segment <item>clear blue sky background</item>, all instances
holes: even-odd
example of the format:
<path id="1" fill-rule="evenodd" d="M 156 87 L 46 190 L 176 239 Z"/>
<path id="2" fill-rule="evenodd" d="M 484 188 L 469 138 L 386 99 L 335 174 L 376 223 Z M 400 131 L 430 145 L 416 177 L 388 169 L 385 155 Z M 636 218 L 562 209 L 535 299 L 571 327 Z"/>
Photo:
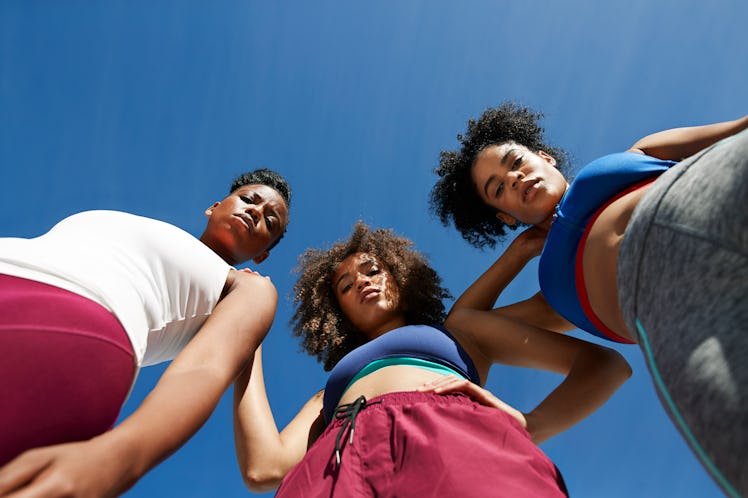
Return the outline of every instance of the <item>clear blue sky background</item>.
<path id="1" fill-rule="evenodd" d="M 295 190 L 288 236 L 257 269 L 272 277 L 282 297 L 274 326 L 265 343 L 267 387 L 277 421 L 282 427 L 326 378 L 320 366 L 299 351 L 287 324 L 292 310 L 288 300 L 297 255 L 308 247 L 322 247 L 348 234 L 357 219 L 410 236 L 428 257 L 456 296 L 501 252 L 474 250 L 427 213 L 427 200 L 440 149 L 453 147 L 468 118 L 509 98 L 546 112 L 545 126 L 551 142 L 570 149 L 578 166 L 604 153 L 624 150 L 641 136 L 664 129 L 733 119 L 748 112 L 747 3 L 743 0 L 476 1 L 413 0 L 351 1 L 48 1 L 2 0 L 0 12 L 0 236 L 36 236 L 65 216 L 85 209 L 117 209 L 161 219 L 199 235 L 204 225 L 203 209 L 223 197 L 233 176 L 247 169 L 270 166 L 286 175 Z M 563 472 L 574 497 L 719 497 L 719 492 L 664 415 L 637 347 L 621 346 L 635 374 L 607 405 L 576 427 L 542 445 Z M 139 482 L 126 496 L 237 497 L 247 495 L 237 469 L 232 440 L 230 393 L 205 426 L 189 443 Z M 487 387 L 522 410 L 530 410 L 560 379 L 547 373 L 495 367 Z M 532 263 L 501 299 L 506 302 L 526 297 L 537 291 L 536 266 Z M 123 413 L 131 413 L 156 381 L 163 367 L 145 368 Z"/>

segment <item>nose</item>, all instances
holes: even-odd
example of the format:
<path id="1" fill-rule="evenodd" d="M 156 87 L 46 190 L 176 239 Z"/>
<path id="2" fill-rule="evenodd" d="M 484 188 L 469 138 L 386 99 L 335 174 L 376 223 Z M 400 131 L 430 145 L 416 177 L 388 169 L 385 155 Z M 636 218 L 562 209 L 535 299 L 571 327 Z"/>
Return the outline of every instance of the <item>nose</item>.
<path id="1" fill-rule="evenodd" d="M 508 188 L 514 189 L 518 188 L 520 182 L 524 175 L 521 171 L 517 170 L 515 171 L 511 171 L 507 173 L 506 178 L 506 182 Z"/>
<path id="2" fill-rule="evenodd" d="M 359 274 L 356 281 L 356 289 L 360 291 L 366 287 L 370 284 L 370 280 L 368 276 Z"/>
<path id="3" fill-rule="evenodd" d="M 249 214 L 252 218 L 255 224 L 259 222 L 262 217 L 263 213 L 263 204 L 255 205 L 257 204 L 251 204 L 246 207 L 245 212 Z"/>

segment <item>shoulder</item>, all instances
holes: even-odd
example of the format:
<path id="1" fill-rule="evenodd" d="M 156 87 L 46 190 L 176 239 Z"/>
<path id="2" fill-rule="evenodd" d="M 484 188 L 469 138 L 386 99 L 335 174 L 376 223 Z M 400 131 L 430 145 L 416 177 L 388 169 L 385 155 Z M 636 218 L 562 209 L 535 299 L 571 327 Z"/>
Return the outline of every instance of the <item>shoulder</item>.
<path id="1" fill-rule="evenodd" d="M 237 291 L 247 294 L 251 294 L 255 298 L 267 297 L 268 298 L 277 299 L 277 291 L 269 276 L 263 276 L 255 272 L 251 272 L 244 270 L 240 270 L 230 269 L 227 276 L 226 283 L 226 292 Z"/>

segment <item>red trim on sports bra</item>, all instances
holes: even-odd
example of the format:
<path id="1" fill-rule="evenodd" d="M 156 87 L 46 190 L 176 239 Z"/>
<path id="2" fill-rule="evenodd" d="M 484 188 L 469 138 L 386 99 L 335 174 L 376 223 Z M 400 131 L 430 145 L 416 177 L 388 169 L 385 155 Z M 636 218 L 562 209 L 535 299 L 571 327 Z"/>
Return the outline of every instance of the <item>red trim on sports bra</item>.
<path id="1" fill-rule="evenodd" d="M 575 286 L 577 290 L 577 296 L 584 312 L 587 317 L 598 330 L 610 339 L 614 341 L 629 344 L 635 344 L 635 342 L 621 336 L 609 329 L 600 319 L 595 313 L 591 306 L 584 281 L 583 264 L 584 249 L 591 228 L 604 210 L 611 204 L 625 195 L 640 189 L 654 182 L 657 178 L 656 176 L 637 183 L 627 188 L 612 198 L 596 211 L 590 219 L 580 240 L 576 254 L 575 263 Z"/>

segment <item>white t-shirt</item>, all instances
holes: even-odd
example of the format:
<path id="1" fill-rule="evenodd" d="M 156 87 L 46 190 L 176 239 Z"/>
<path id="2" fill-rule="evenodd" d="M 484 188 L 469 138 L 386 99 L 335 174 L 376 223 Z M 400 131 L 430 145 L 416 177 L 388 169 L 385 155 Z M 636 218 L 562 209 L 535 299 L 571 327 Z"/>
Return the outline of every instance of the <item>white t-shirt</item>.
<path id="1" fill-rule="evenodd" d="M 77 293 L 102 305 L 115 315 L 129 335 L 139 367 L 173 359 L 194 335 L 211 313 L 219 299 L 231 267 L 209 248 L 187 232 L 164 222 L 116 211 L 89 211 L 73 215 L 61 221 L 45 234 L 34 239 L 0 238 L 0 273 L 46 283 Z"/>

